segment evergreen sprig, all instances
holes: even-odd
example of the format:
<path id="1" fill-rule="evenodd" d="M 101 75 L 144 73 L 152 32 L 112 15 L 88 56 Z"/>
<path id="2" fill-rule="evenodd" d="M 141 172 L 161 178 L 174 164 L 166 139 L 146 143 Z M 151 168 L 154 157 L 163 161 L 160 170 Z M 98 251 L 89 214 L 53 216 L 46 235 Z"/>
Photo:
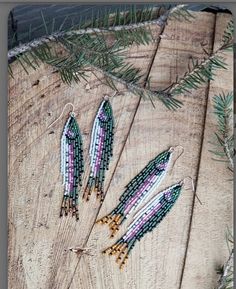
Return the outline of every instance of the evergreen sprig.
<path id="1" fill-rule="evenodd" d="M 232 171 L 234 167 L 233 159 L 234 155 L 234 137 L 232 131 L 233 107 L 232 109 L 233 99 L 233 92 L 225 94 L 224 93 L 214 96 L 213 100 L 214 106 L 214 113 L 217 118 L 217 130 L 215 133 L 215 140 L 210 144 L 214 145 L 214 149 L 209 151 L 216 155 L 218 161 L 225 161 L 229 164 L 228 168 Z"/>
<path id="2" fill-rule="evenodd" d="M 98 9 L 98 12 L 92 14 L 91 19 L 81 18 L 81 20 L 78 24 L 69 26 L 68 28 L 63 30 L 65 19 L 59 28 L 54 32 L 54 21 L 46 21 L 42 12 L 41 11 L 42 25 L 45 31 L 45 35 L 28 43 L 19 45 L 19 46 L 11 49 L 8 53 L 8 58 L 9 60 L 18 55 L 26 52 L 30 50 L 51 42 L 57 42 L 59 38 L 71 36 L 80 36 L 86 34 L 103 33 L 112 33 L 115 38 L 121 39 L 122 36 L 125 40 L 127 34 L 131 34 L 129 30 L 134 31 L 133 35 L 129 35 L 128 43 L 130 41 L 130 37 L 139 38 L 139 31 L 142 35 L 144 32 L 145 25 L 153 21 L 157 21 L 161 26 L 166 19 L 159 19 L 166 9 L 162 7 L 155 9 L 149 6 L 145 8 L 137 10 L 135 5 L 131 5 L 126 12 L 117 9 L 115 13 L 110 14 L 110 10 L 105 11 L 103 15 Z"/>
<path id="3" fill-rule="evenodd" d="M 232 49 L 233 47 L 233 43 L 234 29 L 234 25 L 233 20 L 230 20 L 228 23 L 228 24 L 224 32 L 222 42 L 223 43 L 221 47 L 221 51 L 223 48 L 223 50 Z"/>
<path id="4" fill-rule="evenodd" d="M 185 21 L 192 22 L 190 21 L 194 18 L 193 14 L 190 13 L 185 4 L 183 4 L 177 6 L 172 9 L 170 15 L 169 14 L 169 19 L 174 19 L 180 21 Z"/>
<path id="5" fill-rule="evenodd" d="M 191 90 L 194 90 L 199 88 L 204 84 L 210 80 L 213 80 L 215 76 L 215 71 L 220 68 L 227 69 L 225 62 L 223 61 L 221 57 L 216 54 L 214 54 L 201 61 L 196 60 L 192 59 L 192 67 L 189 66 L 189 71 L 185 73 L 183 77 L 176 81 L 176 82 L 171 88 L 171 92 L 173 95 L 177 95 L 186 92 L 191 94 Z"/>
<path id="6" fill-rule="evenodd" d="M 229 252 L 229 256 L 228 259 L 225 264 L 218 269 L 216 273 L 220 275 L 216 289 L 233 289 L 234 281 L 234 239 L 232 233 L 227 228 L 226 239 Z"/>
<path id="7" fill-rule="evenodd" d="M 192 61 L 189 65 L 188 70 L 182 77 L 178 77 L 175 83 L 170 86 L 169 91 L 172 95 L 176 95 L 187 92 L 187 93 L 191 93 L 191 91 L 197 89 L 209 81 L 214 80 L 215 72 L 219 69 L 227 69 L 227 65 L 225 62 L 224 57 L 220 54 L 232 48 L 233 44 L 233 34 L 234 28 L 232 19 L 230 20 L 224 32 L 221 43 L 219 48 L 217 48 L 214 52 L 210 54 L 204 49 L 206 56 L 203 60 L 199 61 L 200 60 L 195 60 L 191 58 Z"/>
<path id="8" fill-rule="evenodd" d="M 232 47 L 233 39 L 233 21 L 229 21 L 223 36 L 221 46 L 216 50 L 210 54 L 205 51 L 207 55 L 202 61 L 192 59 L 192 63 L 189 67 L 189 71 L 185 73 L 183 77 L 177 77 L 177 81 L 164 90 L 158 91 L 153 91 L 149 89 L 140 87 L 138 82 L 142 75 L 139 69 L 137 69 L 131 64 L 126 64 L 123 52 L 127 47 L 133 44 L 137 45 L 150 43 L 153 40 L 151 31 L 148 24 L 152 23 L 156 23 L 161 26 L 165 24 L 168 19 L 176 19 L 180 21 L 185 20 L 189 21 L 193 16 L 187 9 L 186 5 L 178 5 L 173 8 L 162 11 L 161 8 L 152 8 L 138 10 L 133 6 L 127 11 L 123 12 L 118 9 L 115 14 L 110 14 L 109 12 L 101 17 L 99 14 L 91 20 L 83 22 L 67 31 L 60 31 L 42 38 L 9 52 L 9 57 L 15 56 L 26 72 L 28 65 L 36 69 L 41 61 L 51 65 L 59 72 L 63 81 L 70 84 L 74 81 L 78 82 L 82 79 L 87 80 L 87 73 L 91 68 L 101 71 L 105 76 L 106 83 L 114 89 L 116 88 L 115 82 L 119 82 L 138 95 L 149 98 L 154 106 L 154 99 L 158 99 L 162 101 L 165 106 L 170 109 L 176 109 L 182 105 L 181 101 L 177 100 L 176 96 L 182 93 L 196 89 L 210 80 L 214 80 L 215 71 L 220 68 L 226 69 L 227 67 L 222 56 L 218 54 Z M 49 42 L 55 41 L 66 48 L 66 55 L 58 55 L 57 50 L 52 48 Z M 46 34 L 50 31 L 42 14 Z M 106 31 L 113 40 L 112 43 L 108 44 Z M 14 74 L 9 69 L 10 76 Z M 28 54 L 23 52 L 28 50 Z"/>
<path id="9" fill-rule="evenodd" d="M 129 80 L 133 82 L 140 78 L 139 71 L 130 65 L 125 65 L 124 60 L 121 56 L 121 51 L 133 44 L 139 45 L 142 44 L 148 44 L 152 39 L 151 30 L 139 25 L 156 17 L 159 17 L 162 9 L 145 8 L 141 10 L 136 10 L 135 6 L 131 6 L 129 11 L 123 12 L 118 9 L 115 14 L 110 15 L 109 11 L 104 16 L 94 15 L 90 21 L 85 20 L 71 29 L 64 31 L 58 31 L 50 35 L 37 39 L 32 42 L 13 49 L 8 53 L 9 59 L 15 58 L 28 74 L 28 66 L 36 70 L 39 66 L 40 62 L 44 62 L 55 67 L 61 75 L 62 80 L 69 84 L 74 81 L 80 81 L 81 78 L 85 78 L 86 65 L 98 66 L 101 69 L 106 69 L 106 71 L 115 73 L 116 77 L 122 76 L 123 80 Z M 67 55 L 59 55 L 50 43 L 55 42 L 61 45 L 67 50 Z M 42 18 L 45 28 L 45 34 L 52 30 L 46 25 L 48 25 L 42 13 Z M 107 33 L 104 32 L 109 32 L 109 37 L 113 39 L 113 43 L 109 45 L 107 39 Z M 13 75 L 12 71 L 9 69 L 10 75 Z"/>
<path id="10" fill-rule="evenodd" d="M 68 28 L 63 30 L 65 22 L 67 21 L 68 17 L 66 17 L 60 26 L 56 31 L 54 30 L 55 24 L 55 18 L 50 21 L 46 21 L 42 11 L 41 13 L 42 23 L 39 27 L 45 29 L 45 35 L 37 39 L 31 41 L 25 44 L 22 44 L 9 50 L 8 55 L 8 60 L 10 60 L 16 56 L 47 43 L 54 41 L 61 37 L 75 35 L 92 34 L 95 32 L 102 33 L 113 32 L 116 38 L 116 36 L 120 39 L 121 33 L 124 38 L 127 33 L 129 34 L 128 30 L 133 31 L 135 35 L 140 30 L 138 28 L 146 28 L 148 24 L 156 24 L 162 27 L 167 22 L 168 16 L 171 20 L 172 17 L 180 21 L 183 20 L 188 20 L 194 16 L 187 10 L 187 5 L 178 5 L 173 8 L 166 8 L 166 5 L 162 5 L 158 7 L 149 5 L 141 9 L 136 9 L 136 5 L 131 5 L 124 11 L 118 8 L 115 13 L 111 14 L 110 10 L 106 10 L 103 14 L 99 11 L 93 14 L 90 20 L 81 17 L 79 24 L 71 24 Z M 29 39 L 31 39 L 31 35 L 33 31 L 32 27 L 30 25 L 29 34 Z M 145 31 L 141 29 L 141 33 Z"/>
<path id="11" fill-rule="evenodd" d="M 153 40 L 151 31 L 148 24 L 155 23 L 161 26 L 165 24 L 168 17 L 172 16 L 180 20 L 188 18 L 191 14 L 187 10 L 185 5 L 179 5 L 171 9 L 167 10 L 163 13 L 161 8 L 156 9 L 152 8 L 141 10 L 136 10 L 133 5 L 131 10 L 123 12 L 118 10 L 115 14 L 111 15 L 109 13 L 102 17 L 95 17 L 77 27 L 73 26 L 73 30 L 58 32 L 20 47 L 9 52 L 9 57 L 14 56 L 19 62 L 25 71 L 28 73 L 27 67 L 31 67 L 36 70 L 41 61 L 54 67 L 60 74 L 63 81 L 70 85 L 73 81 L 77 82 L 83 79 L 87 80 L 88 74 L 87 72 L 93 69 L 101 71 L 105 76 L 106 83 L 113 88 L 116 87 L 115 82 L 120 82 L 133 92 L 143 97 L 148 97 L 154 106 L 153 99 L 160 99 L 168 109 L 175 109 L 180 107 L 182 103 L 173 97 L 170 93 L 163 91 L 153 91 L 139 87 L 138 82 L 142 76 L 141 71 L 130 64 L 125 62 L 124 50 L 131 45 L 149 44 Z M 66 51 L 63 55 L 59 55 L 56 50 L 50 44 L 53 40 L 63 47 Z M 46 34 L 50 30 L 42 14 Z M 109 36 L 112 41 L 108 40 L 106 32 L 109 32 Z M 14 74 L 9 69 L 10 75 Z"/>

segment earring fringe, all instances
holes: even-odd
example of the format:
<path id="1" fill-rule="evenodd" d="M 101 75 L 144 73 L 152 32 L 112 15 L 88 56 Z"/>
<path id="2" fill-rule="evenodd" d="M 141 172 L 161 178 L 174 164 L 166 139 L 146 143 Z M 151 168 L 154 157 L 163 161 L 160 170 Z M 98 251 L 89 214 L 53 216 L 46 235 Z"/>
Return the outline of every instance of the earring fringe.
<path id="1" fill-rule="evenodd" d="M 141 239 L 146 233 L 150 232 L 158 225 L 171 209 L 180 195 L 183 184 L 183 182 L 180 182 L 170 187 L 169 187 L 161 192 L 149 201 L 138 213 L 134 218 L 132 222 L 129 226 L 127 232 L 113 245 L 104 250 L 103 254 L 116 255 L 116 261 L 119 265 L 120 270 L 121 268 L 122 270 L 126 263 L 130 253 L 134 246 L 136 242 L 141 240 Z"/>

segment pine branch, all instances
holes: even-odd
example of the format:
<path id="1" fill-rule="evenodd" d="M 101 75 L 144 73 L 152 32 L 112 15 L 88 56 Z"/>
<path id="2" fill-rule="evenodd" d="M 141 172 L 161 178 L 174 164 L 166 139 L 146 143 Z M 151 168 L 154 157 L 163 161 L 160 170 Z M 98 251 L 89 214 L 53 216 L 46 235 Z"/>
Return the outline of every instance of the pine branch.
<path id="1" fill-rule="evenodd" d="M 60 31 L 52 34 L 19 47 L 14 50 L 9 51 L 9 58 L 15 56 L 23 68 L 27 73 L 27 66 L 37 69 L 40 61 L 44 62 L 54 67 L 60 74 L 63 82 L 70 84 L 74 81 L 77 82 L 83 79 L 87 81 L 89 68 L 87 67 L 92 67 L 102 72 L 105 76 L 106 83 L 115 89 L 115 82 L 121 83 L 133 92 L 145 98 L 149 98 L 154 106 L 154 99 L 161 100 L 168 109 L 178 109 L 182 104 L 172 94 L 165 90 L 157 91 L 153 91 L 141 87 L 137 84 L 141 77 L 140 70 L 135 68 L 133 65 L 125 63 L 124 55 L 123 53 L 124 49 L 133 44 L 139 45 L 148 43 L 153 40 L 149 24 L 157 24 L 161 26 L 165 24 L 169 19 L 185 20 L 193 16 L 187 10 L 186 5 L 179 5 L 171 9 L 167 10 L 164 14 L 160 16 L 160 8 L 157 12 L 154 8 L 143 10 L 137 10 L 133 8 L 129 11 L 123 12 L 117 11 L 114 15 L 106 14 L 104 18 L 98 17 L 79 25 L 78 30 Z M 55 41 L 66 50 L 66 54 L 59 56 L 56 51 L 48 44 Z M 115 39 L 112 44 L 108 44 L 106 34 L 108 31 Z M 46 21 L 42 14 L 44 28 L 47 34 L 49 30 Z"/>
<path id="2" fill-rule="evenodd" d="M 77 31 L 58 32 L 54 33 L 51 35 L 41 37 L 26 44 L 23 44 L 10 50 L 8 53 L 8 60 L 9 60 L 16 56 L 31 50 L 34 48 L 37 48 L 45 44 L 47 44 L 51 42 L 55 42 L 59 40 L 60 38 L 74 36 L 80 36 L 85 34 L 106 33 L 110 32 L 114 32 L 117 34 L 116 32 L 121 31 L 123 30 L 122 25 L 121 27 L 113 28 L 103 29 L 95 28 L 81 29 Z M 142 25 L 141 24 L 138 28 L 142 27 Z"/>
<path id="3" fill-rule="evenodd" d="M 138 82 L 142 76 L 139 69 L 135 68 L 133 65 L 126 63 L 124 58 L 122 54 L 116 53 L 120 51 L 120 46 L 119 42 L 116 42 L 108 48 L 105 41 L 103 44 L 103 38 L 99 39 L 100 35 L 97 35 L 95 39 L 96 43 L 97 42 L 101 41 L 103 45 L 101 50 L 99 51 L 104 58 L 101 62 L 101 57 L 96 58 L 96 54 L 98 50 L 97 48 L 95 52 L 95 57 L 92 56 L 93 52 L 86 46 L 83 48 L 83 42 L 77 43 L 78 39 L 76 39 L 76 43 L 70 42 L 70 44 L 64 42 L 64 44 L 71 58 L 73 54 L 76 59 L 80 54 L 80 50 L 83 50 L 83 57 L 80 58 L 83 60 L 87 59 L 85 63 L 80 63 L 77 67 L 73 72 L 73 77 L 80 77 L 81 67 L 87 65 L 102 73 L 109 78 L 109 86 L 113 88 L 116 87 L 114 81 L 122 84 L 134 93 L 139 95 L 145 98 L 149 98 L 154 106 L 153 100 L 156 99 L 161 100 L 165 106 L 169 109 L 176 109 L 180 107 L 182 103 L 173 97 L 167 92 L 163 91 L 152 91 L 148 89 L 143 88 L 138 85 Z M 72 63 L 69 63 L 68 68 L 68 73 L 71 72 Z M 74 47 L 77 47 L 77 50 L 74 50 Z M 90 45 L 93 47 L 95 45 Z M 86 53 L 88 54 L 86 58 Z M 74 68 L 77 66 L 73 66 Z"/>
<path id="4" fill-rule="evenodd" d="M 177 95 L 185 92 L 189 93 L 193 90 L 200 88 L 204 84 L 211 80 L 214 80 L 215 75 L 215 71 L 219 69 L 228 69 L 223 57 L 219 53 L 226 51 L 232 47 L 233 43 L 233 22 L 230 20 L 223 35 L 220 47 L 210 55 L 205 51 L 207 55 L 201 62 L 192 59 L 192 63 L 191 68 L 189 65 L 189 71 L 185 73 L 183 77 L 177 79 L 175 83 L 170 87 L 169 92 L 173 95 Z"/>
<path id="5" fill-rule="evenodd" d="M 221 275 L 219 280 L 218 281 L 218 286 L 215 288 L 218 289 L 233 289 L 233 285 L 234 273 L 233 271 L 234 267 L 234 249 L 229 247 L 229 242 L 233 244 L 234 243 L 233 238 L 233 237 L 230 232 L 229 236 L 227 236 L 227 243 L 229 250 L 230 254 L 228 259 L 224 265 L 220 269 L 217 273 Z"/>
<path id="6" fill-rule="evenodd" d="M 81 75 L 85 76 L 84 72 L 88 69 L 87 66 L 91 66 L 98 67 L 102 70 L 109 72 L 116 76 L 116 77 L 121 78 L 125 81 L 134 83 L 138 81 L 141 77 L 139 68 L 138 70 L 132 65 L 125 63 L 123 54 L 120 46 L 120 42 L 117 41 L 110 45 L 107 45 L 106 40 L 102 35 L 97 35 L 93 36 L 89 35 L 85 35 L 75 38 L 61 39 L 60 42 L 67 51 L 67 55 L 59 58 L 55 57 L 45 61 L 47 63 L 51 65 L 59 71 L 61 75 L 63 80 L 69 84 L 73 81 L 79 81 Z"/>
<path id="7" fill-rule="evenodd" d="M 78 45 L 83 39 L 83 44 L 85 44 L 85 40 L 90 41 L 90 49 L 96 40 L 94 39 L 98 34 L 100 39 L 102 39 L 99 43 L 105 46 L 107 32 L 112 33 L 120 49 L 125 48 L 134 43 L 138 45 L 143 44 L 147 44 L 152 40 L 151 31 L 144 28 L 145 23 L 135 23 L 139 20 L 143 20 L 147 21 L 152 20 L 153 14 L 156 14 L 151 10 L 145 10 L 123 12 L 117 11 L 117 12 L 110 22 L 110 14 L 105 15 L 105 18 L 93 19 L 90 22 L 80 23 L 78 27 L 72 27 L 78 30 L 60 31 L 60 30 L 55 33 L 46 36 L 24 45 L 22 45 L 14 49 L 9 51 L 9 58 L 15 57 L 18 61 L 21 58 L 20 64 L 27 73 L 27 67 L 29 64 L 32 68 L 38 60 L 42 61 L 53 62 L 57 57 L 60 63 L 60 57 L 52 54 L 49 48 L 51 42 L 64 43 L 77 40 Z M 25 64 L 25 57 L 27 50 L 30 54 L 31 64 L 27 60 Z M 154 21 L 160 22 L 159 16 L 158 19 L 154 19 Z M 46 26 L 46 22 L 43 17 L 44 26 Z M 94 49 L 100 48 L 97 44 Z M 124 24 L 122 25 L 116 26 L 116 24 Z M 157 15 L 159 15 L 159 8 Z M 135 12 L 137 15 L 133 16 Z M 47 53 L 49 57 L 46 57 Z M 72 74 L 71 77 L 73 79 Z"/>
<path id="8" fill-rule="evenodd" d="M 126 33 L 131 30 L 142 28 L 144 28 L 148 25 L 155 24 L 162 26 L 167 18 L 167 13 L 162 17 L 157 19 L 151 20 L 147 20 L 141 23 L 134 23 L 123 25 L 114 26 L 115 22 L 108 23 L 107 26 L 108 27 L 101 25 L 108 21 L 104 20 L 92 20 L 91 23 L 83 24 L 89 28 L 73 27 L 73 30 L 56 32 L 50 35 L 46 35 L 25 44 L 23 44 L 10 50 L 8 53 L 8 60 L 18 55 L 26 52 L 32 49 L 32 48 L 36 48 L 46 43 L 55 42 L 59 39 L 64 37 L 77 36 L 89 34 L 101 33 L 99 34 L 114 33 L 117 37 L 120 31 L 121 34 L 122 32 Z M 122 16 L 115 16 L 116 20 L 117 19 Z"/>
<path id="9" fill-rule="evenodd" d="M 78 36 L 86 34 L 103 33 L 109 33 L 113 32 L 116 37 L 120 37 L 120 35 L 123 31 L 124 38 L 126 34 L 131 34 L 131 31 L 136 31 L 136 33 L 139 29 L 142 33 L 146 27 L 153 24 L 161 26 L 165 25 L 167 21 L 168 17 L 173 17 L 179 20 L 183 19 L 188 19 L 193 17 L 190 12 L 186 9 L 186 5 L 179 5 L 169 10 L 167 10 L 164 14 L 160 16 L 158 12 L 157 16 L 152 9 L 136 10 L 132 10 L 135 8 L 131 8 L 131 11 L 125 12 L 120 12 L 119 9 L 111 21 L 109 20 L 110 15 L 108 14 L 103 17 L 103 19 L 96 19 L 78 26 L 73 27 L 68 31 L 58 31 L 51 34 L 45 33 L 47 34 L 28 43 L 20 45 L 8 51 L 8 61 L 15 57 L 21 54 L 31 50 L 48 43 L 52 42 L 56 42 L 59 38 L 71 36 Z M 46 32 L 50 29 L 48 29 L 44 18 L 42 13 L 42 18 Z M 158 17 L 157 19 L 153 19 L 154 15 Z"/>
<path id="10" fill-rule="evenodd" d="M 234 28 L 234 24 L 233 20 L 230 20 L 227 26 L 225 31 L 224 32 L 223 36 L 221 49 L 225 50 L 233 48 L 233 44 Z"/>
<path id="11" fill-rule="evenodd" d="M 215 75 L 215 71 L 220 68 L 226 69 L 226 64 L 222 61 L 221 57 L 218 56 L 216 52 L 214 54 L 200 62 L 192 60 L 192 68 L 188 71 L 190 72 L 186 72 L 184 76 L 178 80 L 176 82 L 171 88 L 170 91 L 173 95 L 177 95 L 186 92 L 191 94 L 191 90 L 194 90 L 199 88 L 204 84 L 210 80 L 213 80 Z"/>
<path id="12" fill-rule="evenodd" d="M 231 93 L 217 95 L 213 98 L 214 108 L 214 114 L 216 115 L 218 128 L 215 134 L 215 141 L 212 143 L 215 147 L 215 149 L 209 151 L 211 152 L 221 159 L 228 161 L 230 170 L 233 170 L 234 166 L 233 158 L 234 156 L 234 138 L 232 134 L 232 125 L 233 111 L 232 107 L 233 99 L 233 92 L 229 92 Z"/>
<path id="13" fill-rule="evenodd" d="M 231 253 L 227 261 L 223 267 L 222 270 L 222 274 L 220 280 L 218 281 L 219 285 L 216 289 L 231 289 L 233 285 L 233 265 L 234 255 L 233 248 L 231 252 Z"/>
<path id="14" fill-rule="evenodd" d="M 92 67 L 96 70 L 102 73 L 106 76 L 112 81 L 113 85 L 113 87 L 116 87 L 113 81 L 120 83 L 127 87 L 129 90 L 135 94 L 137 94 L 145 99 L 146 98 L 150 99 L 154 107 L 154 103 L 153 100 L 157 99 L 161 101 L 168 109 L 175 110 L 180 107 L 182 106 L 182 102 L 173 97 L 167 92 L 163 90 L 157 91 L 152 91 L 152 90 L 141 87 L 140 86 L 130 82 L 128 82 L 118 77 L 114 74 L 110 73 L 109 71 L 105 71 L 101 69 L 98 67 Z"/>
<path id="15" fill-rule="evenodd" d="M 188 5 L 182 4 L 180 5 L 178 5 L 172 9 L 170 14 L 169 15 L 169 19 L 174 19 L 180 21 L 186 21 L 191 22 L 191 18 L 192 19 L 195 17 L 188 11 L 187 6 Z"/>
<path id="16" fill-rule="evenodd" d="M 138 83 L 141 77 L 140 70 L 134 67 L 130 64 L 124 62 L 124 59 L 120 56 L 116 55 L 112 57 L 112 52 L 108 53 L 108 57 L 106 57 L 102 62 L 100 58 L 93 57 L 91 54 L 91 51 L 87 50 L 88 53 L 86 58 L 86 53 L 84 50 L 81 55 L 77 49 L 73 54 L 68 50 L 68 55 L 58 61 L 57 57 L 46 62 L 51 65 L 61 74 L 62 80 L 68 84 L 71 84 L 72 81 L 78 81 L 82 78 L 87 80 L 88 76 L 86 72 L 90 71 L 89 67 L 95 70 L 100 72 L 104 75 L 109 78 L 109 86 L 116 90 L 116 86 L 114 82 L 120 83 L 126 87 L 131 91 L 136 94 L 145 98 L 149 98 L 153 102 L 154 99 L 157 99 L 163 102 L 164 105 L 169 109 L 176 109 L 180 107 L 182 103 L 173 97 L 167 92 L 163 91 L 151 91 L 150 89 L 146 89 L 139 86 Z M 66 49 L 70 49 L 68 45 Z"/>
<path id="17" fill-rule="evenodd" d="M 106 83 L 113 88 L 116 87 L 114 81 L 121 83 L 133 92 L 145 98 L 149 98 L 154 106 L 154 99 L 158 99 L 162 101 L 165 106 L 170 109 L 175 109 L 181 106 L 182 103 L 165 91 L 154 91 L 142 88 L 137 84 L 141 77 L 140 70 L 135 68 L 133 65 L 125 63 L 123 51 L 127 47 L 133 44 L 148 44 L 152 39 L 151 31 L 147 29 L 147 24 L 154 23 L 161 25 L 165 24 L 169 15 L 175 17 L 179 14 L 179 20 L 183 18 L 189 17 L 190 13 L 186 10 L 185 5 L 179 5 L 165 12 L 162 16 L 157 19 L 153 19 L 154 15 L 159 15 L 160 11 L 154 13 L 153 9 L 142 10 L 137 11 L 134 9 L 128 12 L 123 12 L 117 11 L 117 13 L 111 17 L 107 15 L 101 19 L 100 18 L 93 20 L 89 23 L 85 23 L 82 30 L 75 31 L 59 32 L 44 38 L 44 44 L 41 46 L 42 40 L 34 42 L 35 47 L 31 47 L 28 53 L 24 53 L 16 57 L 24 69 L 27 73 L 27 66 L 31 66 L 35 70 L 39 65 L 38 60 L 46 63 L 54 67 L 60 74 L 63 81 L 70 85 L 73 81 L 77 82 L 83 79 L 87 81 L 88 76 L 87 72 L 89 71 L 88 67 L 92 67 L 102 72 L 106 77 Z M 52 51 L 51 47 L 47 43 L 54 40 L 67 51 L 63 56 L 58 56 L 56 51 Z M 106 32 L 112 32 L 115 39 L 112 44 L 108 44 L 105 36 Z M 46 30 L 47 31 L 45 18 L 42 19 Z"/>

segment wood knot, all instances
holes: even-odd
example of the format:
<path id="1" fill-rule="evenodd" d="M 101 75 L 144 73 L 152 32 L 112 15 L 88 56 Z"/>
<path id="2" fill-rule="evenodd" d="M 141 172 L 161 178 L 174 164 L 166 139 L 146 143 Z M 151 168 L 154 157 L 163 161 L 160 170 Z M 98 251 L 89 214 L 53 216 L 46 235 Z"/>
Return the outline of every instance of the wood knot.
<path id="1" fill-rule="evenodd" d="M 33 86 L 37 86 L 38 85 L 40 81 L 38 80 L 37 80 L 32 84 L 32 88 Z"/>
<path id="2" fill-rule="evenodd" d="M 85 248 L 79 247 L 70 247 L 72 248 L 68 248 L 68 250 L 77 254 L 77 255 L 81 255 L 85 254 L 88 255 L 92 255 L 90 252 L 90 248 L 87 248 L 83 247 Z"/>

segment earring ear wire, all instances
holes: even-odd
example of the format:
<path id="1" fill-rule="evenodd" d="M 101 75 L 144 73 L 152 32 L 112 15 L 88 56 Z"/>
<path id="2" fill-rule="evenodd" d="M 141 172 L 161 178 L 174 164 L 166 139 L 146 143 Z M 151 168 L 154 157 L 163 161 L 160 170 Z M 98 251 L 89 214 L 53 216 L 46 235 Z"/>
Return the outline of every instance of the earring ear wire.
<path id="1" fill-rule="evenodd" d="M 109 98 L 111 98 L 115 97 L 115 95 L 119 92 L 117 91 L 116 90 L 112 96 L 110 96 L 107 94 L 106 94 L 103 96 L 104 100 L 109 100 Z"/>
<path id="2" fill-rule="evenodd" d="M 54 125 L 60 118 L 61 120 L 62 115 L 63 116 L 65 109 L 68 105 L 71 105 L 72 107 L 72 111 L 70 112 L 71 116 L 72 116 L 76 115 L 74 113 L 74 105 L 71 103 L 69 102 L 64 105 L 66 106 L 64 106 L 62 111 L 58 118 L 55 118 L 57 119 L 53 121 L 48 127 L 48 129 Z"/>
<path id="3" fill-rule="evenodd" d="M 192 177 L 188 176 L 185 178 L 184 178 L 182 182 L 185 187 L 186 183 L 186 180 L 189 179 L 191 180 L 191 188 L 192 191 L 196 197 L 199 203 L 202 205 L 202 203 L 200 199 L 196 193 L 194 182 Z M 186 190 L 191 189 L 189 188 L 185 188 Z"/>
<path id="4" fill-rule="evenodd" d="M 176 162 L 184 152 L 184 150 L 183 146 L 179 145 L 178 145 L 174 147 L 171 147 L 170 150 L 171 152 L 175 152 L 177 148 L 181 148 L 183 150 L 181 152 L 173 162 L 170 173 L 172 173 L 172 171 Z"/>

